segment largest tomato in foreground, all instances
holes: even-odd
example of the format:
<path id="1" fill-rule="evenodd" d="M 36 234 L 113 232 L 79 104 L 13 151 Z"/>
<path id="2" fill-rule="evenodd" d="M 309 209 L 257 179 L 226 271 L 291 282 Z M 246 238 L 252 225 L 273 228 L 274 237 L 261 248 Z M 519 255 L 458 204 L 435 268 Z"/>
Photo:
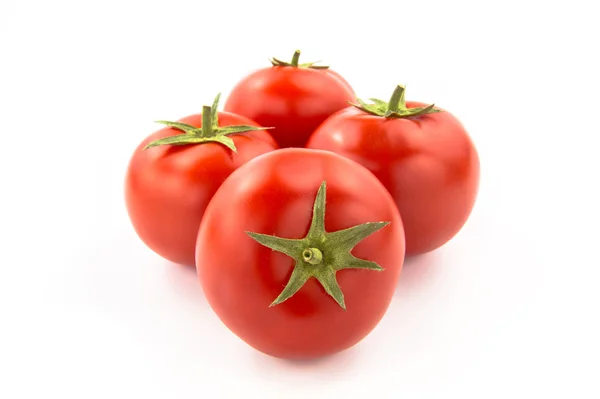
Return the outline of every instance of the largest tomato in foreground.
<path id="1" fill-rule="evenodd" d="M 333 113 L 346 107 L 354 98 L 354 93 L 348 82 L 335 72 L 324 66 L 317 66 L 312 63 L 298 64 L 298 58 L 301 53 L 297 50 L 290 64 L 276 59 L 272 60 L 273 66 L 256 71 L 243 79 L 234 87 L 225 104 L 224 110 L 245 116 L 264 126 L 270 126 L 276 128 L 270 132 L 281 147 L 303 147 L 316 127 Z"/>
<path id="2" fill-rule="evenodd" d="M 383 316 L 393 296 L 404 259 L 404 236 L 401 219 L 393 200 L 382 184 L 364 167 L 348 159 L 329 152 L 303 149 L 283 149 L 261 156 L 241 167 L 224 182 L 209 204 L 200 228 L 196 251 L 197 270 L 206 296 L 211 306 L 227 327 L 254 348 L 273 356 L 285 358 L 313 358 L 341 351 L 357 343 L 373 329 Z"/>
<path id="3" fill-rule="evenodd" d="M 404 101 L 404 87 L 398 86 L 388 103 L 373 98 L 373 104 L 362 103 L 341 111 L 328 118 L 314 133 L 307 144 L 308 148 L 329 150 L 359 162 L 373 172 L 387 188 L 394 198 L 402 216 L 406 235 L 407 255 L 416 255 L 436 249 L 451 239 L 462 227 L 468 219 L 476 199 L 479 181 L 479 158 L 471 139 L 458 119 L 448 112 L 421 103 Z"/>

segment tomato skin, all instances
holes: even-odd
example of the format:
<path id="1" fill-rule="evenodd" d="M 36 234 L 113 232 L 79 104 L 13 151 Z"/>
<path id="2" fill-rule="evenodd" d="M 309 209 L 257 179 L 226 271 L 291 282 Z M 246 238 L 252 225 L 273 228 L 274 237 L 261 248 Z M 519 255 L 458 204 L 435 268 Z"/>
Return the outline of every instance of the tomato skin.
<path id="1" fill-rule="evenodd" d="M 388 119 L 369 114 L 354 107 L 349 107 L 332 116 L 315 131 L 307 144 L 307 148 L 327 150 L 340 154 L 362 164 L 375 174 L 393 196 L 402 216 L 406 237 L 407 255 L 416 255 L 431 251 L 443 245 L 458 233 L 470 215 L 477 195 L 480 169 L 477 151 L 461 123 L 450 113 L 446 111 L 405 119 Z M 407 102 L 408 108 L 422 107 L 427 105 L 417 102 Z"/>
<path id="2" fill-rule="evenodd" d="M 201 218 L 208 203 L 223 181 L 236 169 L 253 158 L 277 148 L 275 141 L 266 131 L 252 131 L 228 136 L 234 141 L 237 148 L 237 155 L 220 143 L 207 143 L 176 146 L 168 145 L 159 146 L 143 150 L 146 145 L 153 141 L 166 137 L 181 134 L 179 130 L 171 128 L 163 128 L 152 134 L 139 144 L 131 158 L 126 175 L 125 194 L 127 210 L 135 231 L 146 245 L 158 254 L 173 262 L 193 266 L 195 259 L 195 243 Z M 243 125 L 259 126 L 256 122 L 244 117 L 225 112 L 219 112 L 220 126 Z M 178 121 L 198 127 L 202 126 L 202 116 L 198 114 L 185 117 Z"/>
<path id="3" fill-rule="evenodd" d="M 274 127 L 270 132 L 276 140 L 281 148 L 290 147 L 303 147 L 316 127 L 333 113 L 348 106 L 348 101 L 355 101 L 355 95 L 349 84 L 337 73 L 328 69 L 317 70 L 317 69 L 276 66 L 258 70 L 241 80 L 232 90 L 224 106 L 224 110 L 245 116 L 259 123 L 263 126 Z"/>
<path id="4" fill-rule="evenodd" d="M 205 295 L 214 311 L 229 329 L 254 348 L 272 356 L 293 359 L 325 356 L 351 347 L 367 335 L 378 323 L 387 309 L 395 290 L 404 259 L 404 236 L 401 218 L 390 194 L 369 171 L 355 162 L 329 152 L 303 149 L 283 149 L 262 156 L 241 167 L 226 180 L 210 202 L 200 228 L 196 251 L 197 270 Z M 346 269 L 337 272 L 337 280 L 344 294 L 347 310 L 341 308 L 312 277 L 299 291 L 283 303 L 269 307 L 289 280 L 294 264 L 294 259 L 259 244 L 247 235 L 247 231 L 289 238 L 303 238 L 308 231 L 312 216 L 312 207 L 316 192 L 324 179 L 327 184 L 325 225 L 328 232 L 347 228 L 364 222 L 389 221 L 389 225 L 359 243 L 352 251 L 353 256 L 377 262 L 385 270 Z"/>

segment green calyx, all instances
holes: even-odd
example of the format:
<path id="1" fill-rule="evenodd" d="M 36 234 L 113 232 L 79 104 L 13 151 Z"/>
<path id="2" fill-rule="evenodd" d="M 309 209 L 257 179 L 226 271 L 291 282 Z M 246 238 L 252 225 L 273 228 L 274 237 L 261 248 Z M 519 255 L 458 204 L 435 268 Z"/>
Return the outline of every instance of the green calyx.
<path id="1" fill-rule="evenodd" d="M 300 50 L 296 50 L 293 55 L 291 62 L 286 62 L 273 57 L 273 58 L 269 59 L 273 66 L 278 66 L 291 67 L 300 68 L 321 69 L 328 69 L 330 66 L 315 65 L 318 61 L 306 63 L 299 64 L 299 58 L 301 53 Z"/>
<path id="2" fill-rule="evenodd" d="M 232 139 L 228 136 L 232 134 L 253 131 L 271 129 L 270 127 L 261 127 L 246 125 L 237 125 L 222 127 L 219 126 L 218 117 L 218 106 L 221 94 L 219 93 L 215 98 L 212 106 L 203 106 L 202 115 L 202 127 L 199 128 L 185 123 L 168 121 L 156 121 L 156 122 L 182 131 L 184 133 L 178 135 L 166 137 L 149 143 L 144 149 L 162 145 L 181 145 L 198 144 L 210 142 L 220 143 L 235 152 L 238 152 Z"/>
<path id="3" fill-rule="evenodd" d="M 343 293 L 336 279 L 336 274 L 339 270 L 348 269 L 366 269 L 380 271 L 384 269 L 374 262 L 356 258 L 350 252 L 361 241 L 389 224 L 389 222 L 372 222 L 333 232 L 327 232 L 324 225 L 325 217 L 326 181 L 324 181 L 319 188 L 314 202 L 312 221 L 307 235 L 301 239 L 291 239 L 250 232 L 246 233 L 261 245 L 282 253 L 294 259 L 295 263 L 290 279 L 283 290 L 270 306 L 278 305 L 291 297 L 312 277 L 316 278 L 330 296 L 345 310 L 346 306 Z"/>
<path id="4" fill-rule="evenodd" d="M 407 118 L 440 112 L 443 111 L 435 108 L 435 104 L 432 104 L 425 107 L 407 108 L 405 100 L 405 86 L 398 85 L 394 91 L 389 101 L 389 102 L 374 98 L 369 99 L 373 104 L 368 104 L 359 98 L 356 99 L 359 104 L 351 103 L 350 104 L 370 114 L 387 118 Z"/>

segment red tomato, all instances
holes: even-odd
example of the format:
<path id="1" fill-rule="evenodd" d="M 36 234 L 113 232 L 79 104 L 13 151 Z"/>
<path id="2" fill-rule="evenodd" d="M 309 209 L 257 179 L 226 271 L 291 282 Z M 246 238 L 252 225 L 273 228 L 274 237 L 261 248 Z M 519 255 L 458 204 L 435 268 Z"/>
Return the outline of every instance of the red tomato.
<path id="1" fill-rule="evenodd" d="M 251 346 L 269 355 L 285 358 L 314 358 L 338 352 L 356 344 L 376 326 L 386 311 L 394 293 L 404 259 L 404 237 L 401 218 L 393 200 L 381 183 L 364 167 L 348 159 L 329 152 L 303 149 L 284 149 L 269 153 L 248 163 L 236 171 L 226 180 L 210 202 L 200 228 L 196 250 L 196 261 L 199 278 L 210 305 L 227 327 Z M 288 246 L 288 254 L 280 248 Z"/>
<path id="2" fill-rule="evenodd" d="M 436 249 L 451 239 L 462 227 L 470 215 L 477 195 L 479 179 L 479 161 L 477 152 L 462 124 L 450 112 L 427 113 L 410 117 L 382 117 L 388 104 L 378 99 L 379 107 L 371 106 L 371 113 L 353 106 L 334 114 L 314 132 L 307 145 L 308 148 L 329 150 L 359 162 L 375 174 L 393 196 L 402 216 L 406 237 L 407 255 L 421 254 Z M 415 109 L 425 107 L 422 103 L 408 102 L 402 112 L 410 114 Z M 402 87 L 402 104 L 404 104 Z"/>
<path id="3" fill-rule="evenodd" d="M 194 265 L 195 243 L 201 218 L 208 203 L 223 181 L 236 169 L 254 157 L 276 149 L 277 145 L 271 136 L 265 131 L 249 131 L 229 136 L 237 148 L 237 154 L 221 143 L 216 142 L 182 145 L 163 145 L 142 150 L 151 142 L 183 133 L 171 127 L 167 127 L 157 131 L 144 140 L 136 149 L 130 161 L 126 177 L 126 201 L 127 209 L 135 230 L 144 243 L 154 251 L 165 258 L 177 263 Z M 257 123 L 244 117 L 221 111 L 218 115 L 221 126 L 242 125 L 259 126 Z M 202 114 L 186 116 L 179 121 L 197 127 L 202 127 Z"/>
<path id="4" fill-rule="evenodd" d="M 297 64 L 298 51 L 291 64 L 277 60 L 273 61 L 274 66 L 258 70 L 243 79 L 234 87 L 227 100 L 224 110 L 245 116 L 265 126 L 270 126 L 275 128 L 271 133 L 281 147 L 303 147 L 316 127 L 333 113 L 348 106 L 348 101 L 355 100 L 354 92 L 348 83 L 338 74 L 329 69 L 308 64 Z"/>

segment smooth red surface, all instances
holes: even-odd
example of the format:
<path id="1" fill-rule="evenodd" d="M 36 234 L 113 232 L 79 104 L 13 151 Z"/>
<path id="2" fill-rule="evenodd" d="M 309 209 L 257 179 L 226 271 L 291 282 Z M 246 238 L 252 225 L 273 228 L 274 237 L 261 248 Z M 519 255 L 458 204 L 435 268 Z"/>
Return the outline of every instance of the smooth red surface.
<path id="1" fill-rule="evenodd" d="M 394 197 L 403 219 L 406 237 L 407 254 L 412 255 L 424 253 L 440 247 L 452 238 L 462 227 L 470 215 L 477 195 L 479 180 L 479 159 L 475 147 L 461 123 L 448 111 L 407 119 L 388 119 L 368 114 L 354 107 L 349 107 L 332 116 L 318 128 L 308 142 L 307 147 L 332 151 L 359 162 L 374 173 Z M 407 102 L 408 108 L 426 106 L 422 103 Z"/>
<path id="2" fill-rule="evenodd" d="M 355 101 L 355 95 L 349 84 L 337 73 L 328 69 L 321 70 L 305 68 L 285 67 L 278 66 L 261 69 L 247 76 L 236 85 L 228 97 L 224 107 L 226 111 L 246 116 L 264 126 L 275 127 L 270 132 L 281 147 L 304 147 L 309 137 L 319 124 L 332 114 L 348 105 L 348 101 Z"/>
<path id="3" fill-rule="evenodd" d="M 276 151 L 251 161 L 235 172 L 222 185 L 207 208 L 198 237 L 196 256 L 198 274 L 206 296 L 211 306 L 227 327 L 254 348 L 273 356 L 287 358 L 311 358 L 332 354 L 356 344 L 376 326 L 386 311 L 394 293 L 404 259 L 404 237 L 401 218 L 390 195 L 383 186 L 368 170 L 356 163 L 330 152 L 301 149 L 285 149 Z M 335 231 L 367 222 L 390 221 L 389 225 L 360 242 L 352 252 L 355 256 L 377 262 L 385 271 L 348 269 L 337 272 L 337 279 L 344 294 L 347 310 L 343 310 L 313 277 L 293 296 L 279 305 L 268 307 L 285 286 L 292 272 L 294 260 L 259 244 L 247 235 L 248 231 L 290 238 L 303 238 L 308 231 L 312 216 L 312 206 L 319 187 L 324 179 L 327 183 L 325 224 L 327 231 Z"/>
<path id="4" fill-rule="evenodd" d="M 208 143 L 177 146 L 165 145 L 142 150 L 149 143 L 161 138 L 181 134 L 180 129 L 164 128 L 146 138 L 136 149 L 130 161 L 126 176 L 125 190 L 127 210 L 136 232 L 146 245 L 161 256 L 176 263 L 194 265 L 195 255 L 195 243 L 201 218 L 208 203 L 221 184 L 234 170 L 254 157 L 276 149 L 277 145 L 271 136 L 265 131 L 254 131 L 230 135 L 237 148 L 237 154 L 233 153 L 230 149 L 219 143 Z M 219 115 L 219 126 L 240 125 L 248 125 L 259 126 L 256 122 L 244 117 L 221 111 Z M 179 121 L 201 128 L 202 118 L 199 114 L 185 117 Z"/>

